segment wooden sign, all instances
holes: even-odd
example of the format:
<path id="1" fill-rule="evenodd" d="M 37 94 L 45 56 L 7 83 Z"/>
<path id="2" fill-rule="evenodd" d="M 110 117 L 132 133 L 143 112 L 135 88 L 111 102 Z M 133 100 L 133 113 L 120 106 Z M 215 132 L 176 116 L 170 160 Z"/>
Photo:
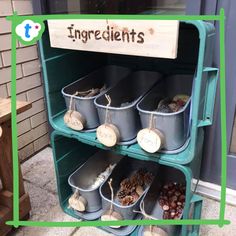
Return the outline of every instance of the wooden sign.
<path id="1" fill-rule="evenodd" d="M 51 47 L 88 51 L 102 52 L 109 53 L 132 55 L 152 57 L 168 58 L 175 59 L 177 56 L 179 25 L 179 21 L 173 20 L 99 20 L 77 19 L 72 20 L 48 20 L 49 32 Z"/>

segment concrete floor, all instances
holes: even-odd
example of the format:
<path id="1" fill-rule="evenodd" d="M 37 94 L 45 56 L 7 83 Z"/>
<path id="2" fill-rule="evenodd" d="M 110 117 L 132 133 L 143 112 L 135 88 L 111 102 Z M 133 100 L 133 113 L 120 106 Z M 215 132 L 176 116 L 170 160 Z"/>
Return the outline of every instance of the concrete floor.
<path id="1" fill-rule="evenodd" d="M 29 160 L 22 164 L 23 175 L 25 182 L 25 186 L 30 196 L 32 208 L 30 220 L 35 221 L 75 221 L 77 220 L 63 213 L 59 205 L 57 194 L 56 183 L 52 154 L 51 148 L 46 148 Z M 111 235 L 104 232 L 96 228 L 91 227 L 73 228 L 44 228 L 22 227 L 9 234 L 9 236 L 107 236 Z M 227 205 L 226 210 L 226 219 L 231 220 L 231 225 L 220 228 L 217 226 L 201 226 L 201 231 L 200 235 L 205 236 L 236 236 L 236 207 L 234 207 Z M 202 218 L 207 219 L 217 219 L 219 215 L 219 202 L 206 198 L 205 198 L 203 207 Z"/>

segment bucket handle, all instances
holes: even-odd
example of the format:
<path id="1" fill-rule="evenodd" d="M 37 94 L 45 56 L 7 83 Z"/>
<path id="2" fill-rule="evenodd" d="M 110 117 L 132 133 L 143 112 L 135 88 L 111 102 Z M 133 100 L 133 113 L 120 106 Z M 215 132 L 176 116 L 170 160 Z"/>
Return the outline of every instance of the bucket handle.
<path id="1" fill-rule="evenodd" d="M 216 92 L 217 85 L 218 73 L 219 72 L 218 68 L 206 67 L 205 69 L 204 67 L 203 73 L 208 73 L 206 84 L 205 97 L 203 114 L 202 119 L 198 124 L 198 127 L 200 127 L 212 125 L 213 121 L 214 108 Z"/>

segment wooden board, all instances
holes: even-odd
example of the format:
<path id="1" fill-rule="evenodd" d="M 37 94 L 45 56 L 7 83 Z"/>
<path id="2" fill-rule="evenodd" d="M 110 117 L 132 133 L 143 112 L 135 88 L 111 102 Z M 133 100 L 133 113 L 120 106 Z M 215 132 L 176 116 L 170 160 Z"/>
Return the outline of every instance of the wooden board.
<path id="1" fill-rule="evenodd" d="M 177 56 L 179 25 L 179 21 L 173 20 L 90 20 L 75 19 L 73 20 L 48 20 L 49 31 L 51 47 L 70 49 L 101 52 L 111 53 L 132 55 L 152 57 L 169 58 L 175 59 Z"/>
<path id="2" fill-rule="evenodd" d="M 12 220 L 12 210 L 0 204 L 0 235 L 3 236 L 7 234 L 7 233 L 11 231 L 12 227 L 13 226 L 6 225 L 5 222 L 11 220 Z"/>
<path id="3" fill-rule="evenodd" d="M 1 201 L 0 203 L 0 236 L 4 236 L 8 234 L 7 233 L 11 231 L 12 227 L 13 226 L 6 225 L 5 222 L 8 221 L 12 220 L 13 215 L 13 211 L 12 207 L 7 207 L 1 204 Z M 29 196 L 28 194 L 24 194 L 19 200 L 20 210 L 19 215 L 21 220 L 27 220 L 31 209 L 30 201 Z"/>
<path id="4" fill-rule="evenodd" d="M 13 227 L 5 225 L 5 221 L 11 220 L 13 211 L 13 176 L 12 153 L 12 143 L 11 114 L 11 99 L 4 99 L 0 98 L 0 122 L 1 126 L 0 126 L 2 133 L 0 136 L 0 179 L 2 183 L 2 189 L 0 192 L 0 235 L 3 236 L 7 234 L 11 229 Z M 29 195 L 25 193 L 25 192 L 21 170 L 19 167 L 19 192 L 20 200 L 19 198 L 20 210 L 20 219 L 24 218 L 28 215 L 31 208 L 30 202 Z M 27 110 L 27 109 L 31 108 L 31 103 L 17 101 L 17 113 L 20 113 Z"/>
<path id="5" fill-rule="evenodd" d="M 0 124 L 10 119 L 11 117 L 11 99 L 6 99 L 0 98 Z M 31 103 L 23 101 L 17 101 L 17 114 L 21 113 L 31 108 L 32 107 Z"/>
<path id="6" fill-rule="evenodd" d="M 8 191 L 13 192 L 13 175 L 12 154 L 12 143 L 11 122 L 9 121 L 2 124 L 1 125 L 3 132 L 2 137 L 0 137 L 0 171 L 0 176 L 2 183 L 3 189 Z M 25 193 L 22 176 L 21 169 L 19 169 L 19 191 L 21 197 L 24 193 Z M 5 147 L 3 148 L 1 148 L 1 147 Z"/>

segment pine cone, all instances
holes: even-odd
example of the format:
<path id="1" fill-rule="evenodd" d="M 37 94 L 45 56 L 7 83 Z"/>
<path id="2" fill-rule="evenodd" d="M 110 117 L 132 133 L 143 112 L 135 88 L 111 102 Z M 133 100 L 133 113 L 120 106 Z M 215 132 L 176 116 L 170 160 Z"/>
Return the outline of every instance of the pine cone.
<path id="1" fill-rule="evenodd" d="M 128 191 L 123 190 L 119 190 L 117 194 L 117 196 L 119 200 L 124 198 L 125 196 L 126 198 L 127 192 Z"/>
<path id="2" fill-rule="evenodd" d="M 130 180 L 128 179 L 130 178 L 127 178 L 123 180 L 120 184 L 121 189 L 131 189 L 132 188 L 132 184 Z"/>
<path id="3" fill-rule="evenodd" d="M 137 192 L 133 192 L 131 195 L 133 198 L 133 203 L 137 201 L 139 198 L 139 196 Z"/>
<path id="4" fill-rule="evenodd" d="M 151 174 L 153 173 L 147 172 L 144 177 L 144 181 L 145 185 L 148 185 L 146 186 L 150 185 L 154 178 L 155 177 Z"/>
<path id="5" fill-rule="evenodd" d="M 120 190 L 121 191 L 125 191 L 126 193 L 126 195 L 128 195 L 133 192 L 134 192 L 136 188 L 135 187 L 128 178 L 126 179 L 125 179 L 121 182 L 120 187 L 121 185 Z"/>
<path id="6" fill-rule="evenodd" d="M 141 177 L 138 173 L 134 173 L 136 174 L 132 175 L 130 179 L 131 181 L 132 186 L 134 186 L 135 187 L 141 185 L 139 186 L 143 186 L 144 185 L 144 181 L 142 175 Z"/>
<path id="7" fill-rule="evenodd" d="M 142 168 L 138 170 L 137 173 L 139 176 L 144 177 L 147 172 L 147 170 L 143 168 Z"/>
<path id="8" fill-rule="evenodd" d="M 144 190 L 142 186 L 140 185 L 139 184 L 136 188 L 136 193 L 140 196 L 143 194 Z"/>
<path id="9" fill-rule="evenodd" d="M 130 196 L 127 196 L 121 200 L 121 204 L 124 206 L 128 206 L 132 204 L 133 204 L 134 200 L 134 198 L 133 197 L 129 195 Z"/>

